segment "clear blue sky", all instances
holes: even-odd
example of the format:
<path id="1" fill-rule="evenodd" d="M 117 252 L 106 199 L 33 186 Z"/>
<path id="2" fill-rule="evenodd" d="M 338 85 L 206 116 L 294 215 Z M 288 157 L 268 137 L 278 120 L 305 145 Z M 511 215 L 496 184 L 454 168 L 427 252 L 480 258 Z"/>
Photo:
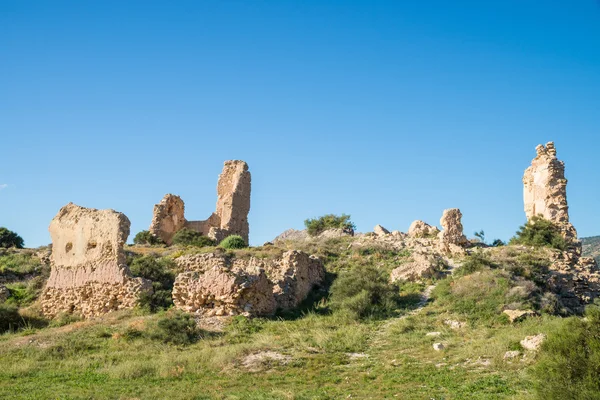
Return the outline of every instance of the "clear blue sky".
<path id="1" fill-rule="evenodd" d="M 47 226 L 60 207 L 71 201 L 88 207 L 117 209 L 131 218 L 133 234 L 149 226 L 153 205 L 169 192 L 183 196 L 188 219 L 204 219 L 215 209 L 217 177 L 225 159 L 243 159 L 249 164 L 253 179 L 250 224 L 251 244 L 260 244 L 289 228 L 301 228 L 305 218 L 333 212 L 351 214 L 360 231 L 369 231 L 377 224 L 404 231 L 415 218 L 437 225 L 444 208 L 460 207 L 467 235 L 483 228 L 489 238 L 509 238 L 524 220 L 521 178 L 539 143 L 555 140 L 559 157 L 566 162 L 571 218 L 581 236 L 600 234 L 598 159 L 600 144 L 600 4 L 597 0 L 349 1 L 53 1 L 0 0 L 0 225 L 19 232 L 29 247 L 49 243 Z"/>

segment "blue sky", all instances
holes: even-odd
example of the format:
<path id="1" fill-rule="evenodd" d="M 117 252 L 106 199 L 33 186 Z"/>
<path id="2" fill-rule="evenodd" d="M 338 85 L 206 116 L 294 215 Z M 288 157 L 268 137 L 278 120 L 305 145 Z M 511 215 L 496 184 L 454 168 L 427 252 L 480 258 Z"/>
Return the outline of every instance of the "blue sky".
<path id="1" fill-rule="evenodd" d="M 253 177 L 250 229 L 251 244 L 261 244 L 288 228 L 302 228 L 304 219 L 328 213 L 349 213 L 360 231 L 369 231 L 377 224 L 404 232 L 415 218 L 437 225 L 444 208 L 460 207 L 467 235 L 483 228 L 489 238 L 508 239 L 524 220 L 521 178 L 539 143 L 555 140 L 559 157 L 566 162 L 571 218 L 581 236 L 600 234 L 598 168 L 597 157 L 600 146 L 600 3 L 594 0 L 384 1 L 44 1 L 0 0 L 0 225 L 19 232 L 29 247 L 49 243 L 47 226 L 60 207 L 71 201 L 87 207 L 117 209 L 131 218 L 133 234 L 149 226 L 153 205 L 169 192 L 185 199 L 187 219 L 206 219 L 215 208 L 217 178 L 225 159 L 247 160 Z"/>

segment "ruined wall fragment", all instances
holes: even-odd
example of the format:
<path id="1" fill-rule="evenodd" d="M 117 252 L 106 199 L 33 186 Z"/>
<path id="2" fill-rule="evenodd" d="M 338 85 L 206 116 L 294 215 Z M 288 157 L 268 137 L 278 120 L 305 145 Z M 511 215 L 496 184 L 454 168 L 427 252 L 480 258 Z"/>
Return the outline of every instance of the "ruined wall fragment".
<path id="1" fill-rule="evenodd" d="M 134 307 L 140 294 L 151 289 L 150 281 L 139 278 L 133 278 L 129 272 L 123 247 L 129 234 L 130 222 L 124 214 L 111 210 L 101 210 L 85 208 L 70 203 L 61 209 L 51 222 L 49 229 L 52 240 L 51 273 L 41 297 L 42 310 L 45 315 L 52 317 L 59 313 L 72 313 L 87 317 L 97 316 L 115 310 Z"/>
<path id="2" fill-rule="evenodd" d="M 577 232 L 569 220 L 566 190 L 567 182 L 565 178 L 565 163 L 557 159 L 556 151 L 553 141 L 545 145 L 540 145 L 536 147 L 537 156 L 532 160 L 531 166 L 526 169 L 523 177 L 524 191 L 524 208 L 528 220 L 535 216 L 540 216 L 555 223 L 561 230 L 567 240 L 577 240 Z"/>
<path id="3" fill-rule="evenodd" d="M 464 247 L 468 245 L 468 241 L 463 233 L 462 214 L 458 208 L 444 210 L 440 223 L 442 227 L 442 231 L 438 235 L 440 247 L 444 252 L 451 253 L 460 253 Z"/>

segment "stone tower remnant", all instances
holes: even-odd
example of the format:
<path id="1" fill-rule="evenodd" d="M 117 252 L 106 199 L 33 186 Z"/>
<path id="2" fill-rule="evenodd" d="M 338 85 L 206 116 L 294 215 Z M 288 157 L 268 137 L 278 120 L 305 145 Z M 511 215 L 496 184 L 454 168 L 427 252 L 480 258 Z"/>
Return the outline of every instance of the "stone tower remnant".
<path id="1" fill-rule="evenodd" d="M 536 147 L 537 155 L 532 161 L 531 166 L 526 169 L 523 177 L 524 191 L 524 208 L 528 221 L 535 216 L 540 216 L 556 224 L 561 230 L 565 238 L 572 241 L 577 241 L 577 232 L 569 220 L 566 191 L 567 181 L 565 177 L 565 167 L 564 162 L 557 159 L 555 146 L 553 142 L 548 142 L 545 146 L 540 144 Z"/>
<path id="2" fill-rule="evenodd" d="M 86 317 L 96 316 L 120 309 L 135 307 L 141 293 L 151 290 L 151 284 L 148 280 L 132 277 L 126 264 L 126 256 L 123 249 L 130 231 L 130 221 L 124 214 L 111 210 L 100 210 L 82 207 L 71 203 L 61 208 L 48 227 L 52 240 L 51 273 L 41 297 L 42 310 L 45 315 L 52 317 L 60 313 L 74 313 Z"/>
<path id="3" fill-rule="evenodd" d="M 464 252 L 463 247 L 468 246 L 468 241 L 464 234 L 463 235 L 462 215 L 461 211 L 457 208 L 453 208 L 444 210 L 440 223 L 442 227 L 442 231 L 438 235 L 439 240 L 442 251 L 450 253 L 457 253 Z"/>
<path id="4" fill-rule="evenodd" d="M 248 244 L 249 234 L 248 214 L 250 209 L 251 181 L 251 176 L 246 162 L 239 160 L 225 161 L 223 170 L 219 177 L 217 188 L 217 199 L 216 210 L 208 219 L 200 221 L 189 221 L 185 219 L 184 210 L 184 201 L 178 196 L 167 194 L 159 203 L 155 205 L 153 219 L 149 231 L 167 244 L 172 244 L 172 239 L 176 232 L 185 227 L 201 233 L 219 242 L 229 235 L 240 235 Z"/>

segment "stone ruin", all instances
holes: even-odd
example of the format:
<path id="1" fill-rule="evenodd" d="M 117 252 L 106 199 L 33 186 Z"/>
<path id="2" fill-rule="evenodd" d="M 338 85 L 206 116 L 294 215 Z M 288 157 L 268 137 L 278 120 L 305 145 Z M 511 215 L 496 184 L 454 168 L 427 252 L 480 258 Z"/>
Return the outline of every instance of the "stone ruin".
<path id="1" fill-rule="evenodd" d="M 70 203 L 61 209 L 51 222 L 49 229 L 52 240 L 51 273 L 41 297 L 42 312 L 47 316 L 53 317 L 60 313 L 73 313 L 88 318 L 121 309 L 134 307 L 141 293 L 151 290 L 151 283 L 145 279 L 132 277 L 126 264 L 126 258 L 123 248 L 130 231 L 130 221 L 124 214 L 111 210 L 101 210 L 86 208 Z"/>
<path id="2" fill-rule="evenodd" d="M 303 252 L 294 250 L 285 252 L 281 257 L 268 260 L 253 258 L 247 259 L 233 258 L 223 254 L 212 253 L 181 256 L 174 261 L 185 271 L 176 277 L 173 290 L 173 300 L 176 307 L 184 311 L 205 316 L 222 316 L 235 315 L 258 316 L 273 315 L 277 309 L 286 310 L 297 307 L 306 297 L 313 287 L 320 284 L 326 274 L 320 260 Z"/>
<path id="3" fill-rule="evenodd" d="M 567 251 L 555 255 L 549 272 L 548 283 L 560 297 L 563 304 L 568 308 L 570 312 L 579 313 L 583 312 L 584 306 L 600 296 L 600 271 L 594 259 L 581 256 L 581 243 L 578 239 L 576 230 L 569 220 L 566 189 L 565 168 L 564 162 L 557 159 L 556 150 L 554 142 L 548 142 L 545 146 L 540 144 L 536 148 L 537 155 L 532 161 L 531 166 L 526 169 L 523 177 L 524 191 L 524 208 L 527 219 L 531 220 L 534 216 L 540 216 L 554 223 L 561 230 L 562 234 L 570 245 Z"/>
<path id="4" fill-rule="evenodd" d="M 244 161 L 236 160 L 224 162 L 224 167 L 217 184 L 217 199 L 216 210 L 208 219 L 201 221 L 189 221 L 185 219 L 184 210 L 184 201 L 178 196 L 167 194 L 154 208 L 153 218 L 149 229 L 150 233 L 158 237 L 168 245 L 172 244 L 172 239 L 176 232 L 185 227 L 201 233 L 219 242 L 229 235 L 240 235 L 248 244 L 249 236 L 248 214 L 250 209 L 251 177 L 248 166 Z"/>
<path id="5" fill-rule="evenodd" d="M 536 147 L 537 155 L 532 161 L 531 166 L 525 170 L 523 179 L 524 189 L 524 200 L 525 212 L 528 220 L 535 216 L 540 216 L 555 223 L 561 230 L 566 240 L 577 241 L 577 232 L 569 220 L 566 190 L 567 182 L 565 178 L 565 167 L 564 162 L 557 159 L 556 150 L 554 142 L 548 142 L 545 146 L 540 144 Z"/>
<path id="6" fill-rule="evenodd" d="M 462 214 L 458 208 L 444 210 L 444 211 L 440 221 L 442 227 L 442 231 L 438 234 L 439 244 L 442 251 L 448 253 L 464 253 L 464 247 L 468 246 L 469 242 L 463 233 Z"/>

